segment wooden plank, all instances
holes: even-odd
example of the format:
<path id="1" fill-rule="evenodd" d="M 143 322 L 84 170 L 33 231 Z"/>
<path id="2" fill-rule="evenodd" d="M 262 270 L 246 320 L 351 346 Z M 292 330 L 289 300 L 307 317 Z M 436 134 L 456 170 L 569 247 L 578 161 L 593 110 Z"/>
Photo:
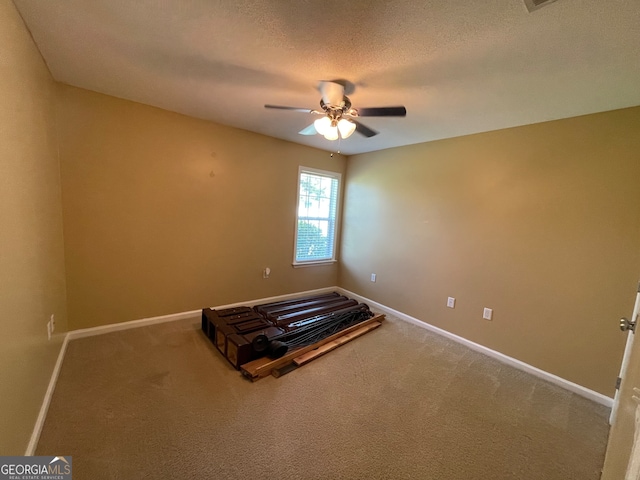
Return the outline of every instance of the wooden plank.
<path id="1" fill-rule="evenodd" d="M 293 363 L 298 366 L 301 366 L 311 361 L 360 336 L 380 326 L 381 322 L 375 322 L 360 328 L 352 332 L 342 336 L 313 350 L 293 359 Z"/>
<path id="2" fill-rule="evenodd" d="M 295 370 L 299 367 L 292 362 L 281 367 L 272 369 L 272 370 L 271 374 L 276 378 L 278 378 L 289 373 L 294 370 Z"/>
<path id="3" fill-rule="evenodd" d="M 260 358 L 241 366 L 242 374 L 254 381 L 260 378 L 270 375 L 273 368 L 278 368 L 289 363 L 295 358 L 301 355 L 317 348 L 342 336 L 350 333 L 362 327 L 375 322 L 381 322 L 384 318 L 384 314 L 377 314 L 371 318 L 352 326 L 326 338 L 314 344 L 294 350 L 277 359 L 272 359 L 268 357 Z"/>
<path id="4" fill-rule="evenodd" d="M 254 360 L 241 366 L 241 371 L 243 375 L 255 381 L 266 376 L 270 375 L 273 368 L 278 368 L 291 362 L 293 359 L 313 350 L 342 336 L 348 334 L 365 326 L 377 322 L 381 322 L 385 316 L 384 314 L 377 314 L 371 318 L 352 326 L 311 345 L 294 350 L 277 359 L 273 359 L 265 357 Z"/>

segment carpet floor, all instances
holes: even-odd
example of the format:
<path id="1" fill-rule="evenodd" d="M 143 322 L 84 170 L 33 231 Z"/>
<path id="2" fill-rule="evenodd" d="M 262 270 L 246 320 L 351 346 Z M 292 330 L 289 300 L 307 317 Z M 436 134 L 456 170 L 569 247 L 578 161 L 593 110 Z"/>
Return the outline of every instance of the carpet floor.
<path id="1" fill-rule="evenodd" d="M 74 479 L 280 479 L 368 479 L 500 480 L 505 479 L 557 480 L 599 480 L 608 434 L 608 409 L 425 330 L 389 316 L 383 326 L 279 379 L 269 377 L 253 384 L 243 378 L 223 358 L 199 329 L 199 319 L 178 321 L 70 341 L 36 454 L 73 456 Z"/>

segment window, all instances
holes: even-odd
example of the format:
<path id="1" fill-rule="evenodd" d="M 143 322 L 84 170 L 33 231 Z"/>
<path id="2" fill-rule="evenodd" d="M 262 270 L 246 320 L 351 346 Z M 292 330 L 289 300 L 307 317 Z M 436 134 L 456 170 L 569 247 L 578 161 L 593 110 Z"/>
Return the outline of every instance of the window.
<path id="1" fill-rule="evenodd" d="M 337 217 L 340 181 L 341 177 L 340 173 L 328 172 L 304 167 L 299 167 L 297 223 L 295 243 L 294 265 L 300 265 L 335 261 Z"/>

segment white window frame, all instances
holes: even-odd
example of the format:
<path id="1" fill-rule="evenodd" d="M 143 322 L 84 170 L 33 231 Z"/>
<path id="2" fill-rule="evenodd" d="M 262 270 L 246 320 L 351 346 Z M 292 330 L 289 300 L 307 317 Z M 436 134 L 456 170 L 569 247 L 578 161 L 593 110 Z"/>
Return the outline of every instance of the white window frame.
<path id="1" fill-rule="evenodd" d="M 340 220 L 342 184 L 342 174 L 337 172 L 323 170 L 299 165 L 297 179 L 297 188 L 295 216 L 294 242 L 293 255 L 293 264 L 294 268 L 330 264 L 337 262 L 337 252 Z M 298 237 L 299 211 L 301 176 L 304 173 L 328 177 L 337 180 L 338 184 L 336 202 L 336 207 L 333 244 L 333 254 L 332 258 L 328 259 L 300 261 L 296 259 L 297 253 Z"/>

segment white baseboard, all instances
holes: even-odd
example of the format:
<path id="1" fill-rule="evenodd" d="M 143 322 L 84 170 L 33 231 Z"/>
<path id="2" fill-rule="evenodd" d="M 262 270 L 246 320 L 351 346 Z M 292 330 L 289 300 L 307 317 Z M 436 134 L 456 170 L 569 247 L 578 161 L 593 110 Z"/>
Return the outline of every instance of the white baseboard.
<path id="1" fill-rule="evenodd" d="M 68 333 L 69 339 L 74 339 L 103 334 L 117 331 L 124 330 L 190 318 L 200 317 L 202 309 L 189 311 L 130 321 L 107 325 L 83 329 L 73 330 Z M 213 309 L 219 309 L 232 308 L 240 306 L 252 306 L 264 303 L 286 300 L 300 296 L 317 294 L 334 291 L 338 291 L 338 287 L 326 287 L 312 290 L 258 299 L 211 307 Z"/>
<path id="2" fill-rule="evenodd" d="M 379 310 L 383 313 L 387 313 L 417 326 L 431 331 L 493 358 L 503 363 L 529 373 L 607 407 L 612 408 L 613 404 L 613 398 L 604 395 L 543 370 L 484 346 L 471 341 L 391 308 L 355 293 L 342 288 L 337 287 L 336 290 L 344 295 L 364 303 L 374 310 Z"/>
<path id="3" fill-rule="evenodd" d="M 46 418 L 51 400 L 61 368 L 66 351 L 69 339 L 69 335 L 65 334 L 58 356 L 57 360 L 52 373 L 36 422 L 25 453 L 25 456 L 33 456 Z"/>
<path id="4" fill-rule="evenodd" d="M 142 319 L 106 325 L 69 331 L 68 334 L 70 340 L 109 333 L 124 330 L 168 322 L 180 320 L 193 317 L 200 315 L 201 310 L 195 310 L 178 313 Z"/>

